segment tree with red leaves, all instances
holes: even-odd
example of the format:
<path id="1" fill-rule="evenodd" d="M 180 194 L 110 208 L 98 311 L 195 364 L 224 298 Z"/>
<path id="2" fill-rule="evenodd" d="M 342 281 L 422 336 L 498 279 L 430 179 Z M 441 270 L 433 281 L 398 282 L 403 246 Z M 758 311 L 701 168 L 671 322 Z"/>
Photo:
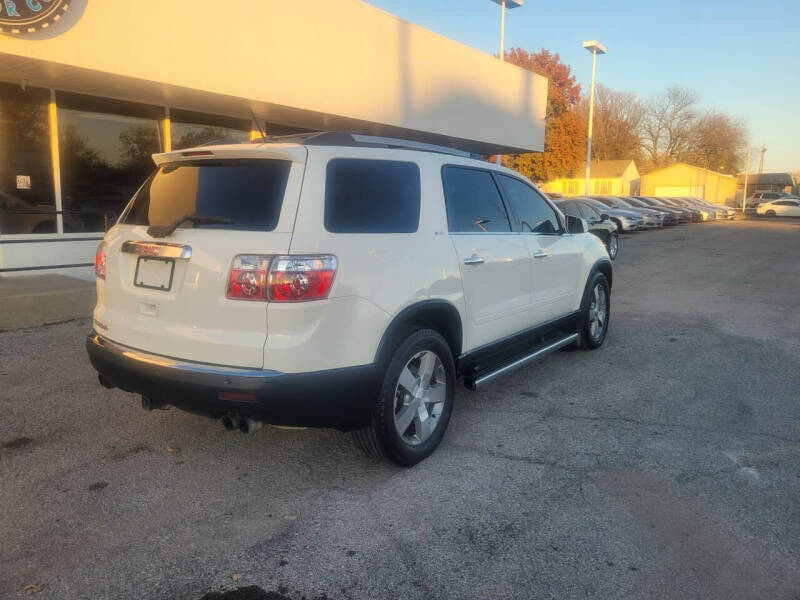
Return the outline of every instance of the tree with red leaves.
<path id="1" fill-rule="evenodd" d="M 536 181 L 547 181 L 555 178 L 571 176 L 578 172 L 585 158 L 586 132 L 586 124 L 576 108 L 581 96 L 581 89 L 571 72 L 571 67 L 562 63 L 558 53 L 552 54 L 546 49 L 529 53 L 519 48 L 513 48 L 506 56 L 506 61 L 549 78 L 544 152 L 503 156 L 503 165 L 516 170 Z"/>

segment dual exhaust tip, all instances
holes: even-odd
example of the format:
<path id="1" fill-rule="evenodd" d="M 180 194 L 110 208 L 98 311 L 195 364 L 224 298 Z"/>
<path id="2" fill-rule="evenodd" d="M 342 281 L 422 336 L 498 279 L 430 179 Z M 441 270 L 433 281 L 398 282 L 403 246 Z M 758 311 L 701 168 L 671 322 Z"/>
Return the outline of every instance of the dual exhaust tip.
<path id="1" fill-rule="evenodd" d="M 224 428 L 229 431 L 233 431 L 238 430 L 242 433 L 247 434 L 252 433 L 263 427 L 263 422 L 257 420 L 246 418 L 242 418 L 237 415 L 227 414 L 221 420 Z"/>

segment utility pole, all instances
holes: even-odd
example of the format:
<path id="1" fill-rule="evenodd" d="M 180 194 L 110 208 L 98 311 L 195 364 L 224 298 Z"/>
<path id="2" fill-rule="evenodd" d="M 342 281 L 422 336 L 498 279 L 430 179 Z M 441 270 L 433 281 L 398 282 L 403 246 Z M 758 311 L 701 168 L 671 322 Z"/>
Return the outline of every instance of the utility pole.
<path id="1" fill-rule="evenodd" d="M 758 171 L 758 175 L 763 173 L 764 160 L 765 154 L 767 150 L 765 146 L 765 145 L 762 144 L 761 154 L 760 159 Z"/>
<path id="2" fill-rule="evenodd" d="M 746 205 L 748 178 L 749 167 L 751 158 L 751 151 L 748 149 L 746 160 L 745 171 L 744 183 L 742 205 L 742 212 L 744 216 L 746 212 Z"/>

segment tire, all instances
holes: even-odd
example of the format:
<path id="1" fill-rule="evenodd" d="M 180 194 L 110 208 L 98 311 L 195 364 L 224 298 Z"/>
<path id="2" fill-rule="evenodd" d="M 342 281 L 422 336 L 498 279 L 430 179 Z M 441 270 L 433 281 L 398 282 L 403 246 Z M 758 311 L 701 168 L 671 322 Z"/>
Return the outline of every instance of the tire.
<path id="1" fill-rule="evenodd" d="M 612 219 L 612 222 L 616 225 L 617 231 L 618 234 L 622 234 L 623 230 L 621 222 L 617 219 Z"/>
<path id="2" fill-rule="evenodd" d="M 776 216 L 776 212 L 773 210 L 767 210 L 764 214 L 768 217 L 774 217 Z"/>
<path id="3" fill-rule="evenodd" d="M 619 244 L 619 234 L 611 232 L 607 244 L 607 249 L 609 256 L 610 260 L 615 260 L 618 254 Z"/>
<path id="4" fill-rule="evenodd" d="M 581 327 L 579 333 L 579 340 L 578 345 L 585 350 L 593 350 L 598 348 L 603 344 L 609 328 L 611 301 L 610 288 L 604 274 L 596 271 L 590 278 L 587 284 L 582 305 Z M 597 311 L 596 305 L 602 297 L 599 293 L 599 289 L 603 292 L 605 305 L 603 313 L 604 318 L 601 319 Z"/>
<path id="5" fill-rule="evenodd" d="M 413 332 L 402 341 L 385 363 L 383 379 L 374 405 L 369 425 L 363 429 L 353 432 L 354 441 L 366 454 L 374 458 L 390 461 L 400 466 L 411 467 L 432 454 L 439 444 L 447 427 L 452 410 L 456 380 L 454 360 L 449 345 L 439 333 L 430 329 L 421 329 Z M 420 372 L 423 368 L 431 372 L 424 388 L 420 389 Z M 421 419 L 423 410 L 426 418 Z"/>

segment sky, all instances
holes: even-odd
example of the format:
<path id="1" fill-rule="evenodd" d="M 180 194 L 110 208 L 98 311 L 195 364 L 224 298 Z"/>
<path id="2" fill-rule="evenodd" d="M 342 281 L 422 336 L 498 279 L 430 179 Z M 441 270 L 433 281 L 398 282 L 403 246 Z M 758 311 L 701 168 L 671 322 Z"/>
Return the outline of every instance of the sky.
<path id="1" fill-rule="evenodd" d="M 541 47 L 560 54 L 562 61 L 569 65 L 584 91 L 588 91 L 591 77 L 591 55 L 580 46 L 584 40 L 595 39 L 607 46 L 608 54 L 598 57 L 597 81 L 617 91 L 631 92 L 644 99 L 658 94 L 671 85 L 684 85 L 699 93 L 702 108 L 721 111 L 747 123 L 753 154 L 750 171 L 757 171 L 761 146 L 766 145 L 764 172 L 800 171 L 800 0 L 762 0 L 758 2 L 707 0 L 656 2 L 652 0 L 582 1 L 524 0 L 524 6 L 506 11 L 505 46 L 538 51 Z M 366 0 L 369 4 L 465 44 L 491 54 L 499 53 L 500 7 L 490 0 Z"/>

